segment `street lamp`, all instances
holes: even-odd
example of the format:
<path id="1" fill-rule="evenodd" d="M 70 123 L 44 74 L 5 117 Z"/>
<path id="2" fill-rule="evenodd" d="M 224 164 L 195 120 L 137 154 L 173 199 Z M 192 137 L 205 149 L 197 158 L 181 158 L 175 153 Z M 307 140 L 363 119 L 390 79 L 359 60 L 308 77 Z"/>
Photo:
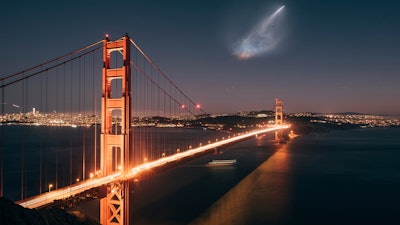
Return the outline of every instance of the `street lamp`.
<path id="1" fill-rule="evenodd" d="M 49 184 L 48 189 L 49 187 L 49 191 L 50 193 L 52 186 L 53 188 L 53 184 Z"/>

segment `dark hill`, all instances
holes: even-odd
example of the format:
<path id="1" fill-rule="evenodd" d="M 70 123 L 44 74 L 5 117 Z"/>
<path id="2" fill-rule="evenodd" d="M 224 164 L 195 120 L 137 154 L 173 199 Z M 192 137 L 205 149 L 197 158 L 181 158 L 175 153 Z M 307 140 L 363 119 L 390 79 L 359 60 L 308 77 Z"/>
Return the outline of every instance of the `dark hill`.
<path id="1" fill-rule="evenodd" d="M 63 210 L 59 208 L 55 207 L 48 207 L 36 210 L 37 209 L 28 209 L 16 204 L 9 200 L 4 198 L 0 198 L 0 224 L 5 225 L 70 225 L 98 225 L 99 223 L 88 217 L 78 218 Z"/>

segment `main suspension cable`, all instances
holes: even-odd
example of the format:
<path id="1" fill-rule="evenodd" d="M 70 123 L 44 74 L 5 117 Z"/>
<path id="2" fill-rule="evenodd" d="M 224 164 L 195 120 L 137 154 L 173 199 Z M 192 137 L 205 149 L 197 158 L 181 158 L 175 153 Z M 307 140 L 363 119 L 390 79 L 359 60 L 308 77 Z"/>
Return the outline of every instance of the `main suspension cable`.
<path id="1" fill-rule="evenodd" d="M 179 88 L 177 86 L 161 69 L 157 66 L 143 50 L 134 42 L 132 38 L 130 38 L 130 41 L 135 47 L 146 59 L 148 61 L 156 68 L 167 81 L 173 85 L 175 89 L 179 91 L 185 98 L 189 100 L 189 102 L 193 104 L 196 107 L 197 104 L 190 98 Z M 204 114 L 207 114 L 204 110 L 200 108 L 199 110 Z"/>
<path id="2" fill-rule="evenodd" d="M 63 64 L 65 64 L 79 58 L 88 54 L 94 52 L 99 49 L 104 47 L 100 46 L 102 47 L 99 47 L 90 51 L 84 53 L 68 60 L 58 63 L 57 64 L 44 69 L 40 71 L 39 71 L 27 76 L 23 76 L 23 77 L 5 84 L 2 84 L 0 87 L 1 88 L 3 88 L 10 85 L 21 81 L 37 75 L 42 73 L 43 72 L 50 70 L 59 66 Z"/>
<path id="3" fill-rule="evenodd" d="M 68 56 L 76 54 L 85 50 L 93 47 L 103 42 L 102 40 L 87 46 L 74 51 L 66 54 L 64 55 L 48 61 L 32 67 L 19 72 L 2 78 L 0 78 L 0 81 L 6 80 L 15 76 L 17 76 L 25 73 L 29 71 L 43 66 L 54 62 L 64 58 Z"/>

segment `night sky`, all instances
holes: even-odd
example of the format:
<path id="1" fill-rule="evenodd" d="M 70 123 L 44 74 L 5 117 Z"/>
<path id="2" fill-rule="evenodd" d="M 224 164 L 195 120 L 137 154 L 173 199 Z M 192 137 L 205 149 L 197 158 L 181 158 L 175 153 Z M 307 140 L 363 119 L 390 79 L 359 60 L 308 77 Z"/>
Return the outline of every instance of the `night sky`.
<path id="1" fill-rule="evenodd" d="M 201 103 L 206 112 L 215 113 L 272 109 L 275 98 L 284 99 L 286 112 L 356 112 L 400 115 L 400 1 L 364 0 L 339 0 L 335 1 L 321 0 L 261 1 L 237 0 L 175 0 L 163 1 L 147 0 L 113 1 L 11 1 L 1 0 L 0 5 L 1 50 L 0 59 L 0 76 L 3 77 L 72 51 L 102 39 L 108 33 L 111 39 L 116 39 L 128 33 L 170 78 L 193 99 Z M 254 57 L 239 60 L 234 53 L 234 47 L 265 19 L 285 4 L 276 22 L 267 29 L 280 40 L 271 48 Z"/>

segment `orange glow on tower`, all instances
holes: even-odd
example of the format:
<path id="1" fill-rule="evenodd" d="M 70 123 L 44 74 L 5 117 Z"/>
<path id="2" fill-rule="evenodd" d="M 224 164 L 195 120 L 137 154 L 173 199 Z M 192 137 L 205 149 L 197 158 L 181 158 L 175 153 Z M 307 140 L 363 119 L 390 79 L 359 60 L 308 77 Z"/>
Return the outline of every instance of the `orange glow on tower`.
<path id="1" fill-rule="evenodd" d="M 283 125 L 283 101 L 279 99 L 275 99 L 275 125 L 279 126 Z M 283 140 L 283 131 L 281 130 L 277 131 L 275 131 L 275 141 L 278 142 L 282 142 Z"/>
<path id="2" fill-rule="evenodd" d="M 103 63 L 102 76 L 102 110 L 100 160 L 101 172 L 102 176 L 107 176 L 120 171 L 124 174 L 128 174 L 129 163 L 131 120 L 131 95 L 130 46 L 130 39 L 127 35 L 120 39 L 115 41 L 110 41 L 107 34 L 103 44 Z M 102 225 L 113 224 L 129 224 L 129 182 L 116 182 L 112 184 L 112 188 L 108 190 L 107 196 L 100 201 L 100 221 Z M 123 65 L 119 68 L 111 68 L 111 53 L 116 54 L 122 54 L 123 60 Z M 121 123 L 115 124 L 113 130 L 113 112 L 117 112 L 121 117 Z M 112 90 L 112 81 L 116 82 L 120 82 L 121 93 L 113 94 L 118 90 Z"/>

